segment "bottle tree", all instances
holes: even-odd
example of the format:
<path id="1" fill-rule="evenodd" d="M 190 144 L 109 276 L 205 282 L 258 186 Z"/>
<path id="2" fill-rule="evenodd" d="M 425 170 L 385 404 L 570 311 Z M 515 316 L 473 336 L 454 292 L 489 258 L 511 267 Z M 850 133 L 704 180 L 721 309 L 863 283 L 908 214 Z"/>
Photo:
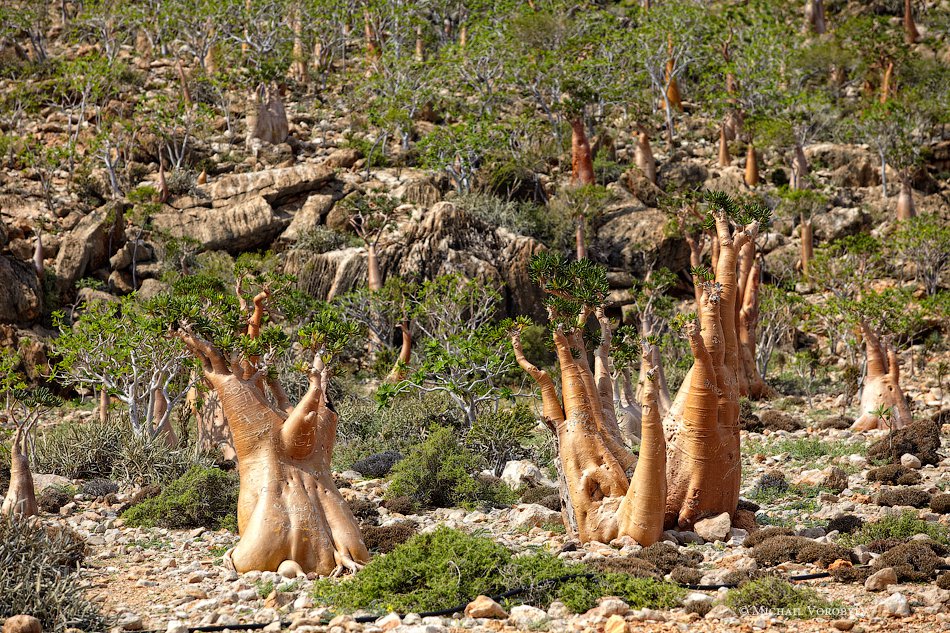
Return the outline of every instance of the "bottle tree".
<path id="1" fill-rule="evenodd" d="M 17 370 L 21 360 L 15 353 L 4 348 L 0 353 L 0 396 L 4 413 L 8 421 L 13 424 L 14 431 L 10 454 L 10 481 L 8 489 L 0 507 L 0 516 L 13 515 L 25 517 L 38 515 L 38 508 L 28 454 L 31 436 L 42 414 L 59 403 L 59 399 L 44 387 L 29 388 Z"/>
<path id="2" fill-rule="evenodd" d="M 201 275 L 181 279 L 169 294 L 158 298 L 153 308 L 166 319 L 168 329 L 200 362 L 203 374 L 219 397 L 234 440 L 240 478 L 238 526 L 241 539 L 226 555 L 237 571 L 264 570 L 328 574 L 357 569 L 369 559 L 355 519 L 334 483 L 329 469 L 338 419 L 327 392 L 333 362 L 343 352 L 347 341 L 360 337 L 359 327 L 342 319 L 339 312 L 322 305 L 305 314 L 305 304 L 286 289 L 289 279 L 272 276 L 257 276 L 245 280 L 240 296 L 227 291 L 221 282 Z M 277 377 L 274 362 L 289 352 L 307 358 L 296 366 L 309 385 L 300 400 L 294 405 Z M 279 321 L 295 334 L 293 340 Z"/>

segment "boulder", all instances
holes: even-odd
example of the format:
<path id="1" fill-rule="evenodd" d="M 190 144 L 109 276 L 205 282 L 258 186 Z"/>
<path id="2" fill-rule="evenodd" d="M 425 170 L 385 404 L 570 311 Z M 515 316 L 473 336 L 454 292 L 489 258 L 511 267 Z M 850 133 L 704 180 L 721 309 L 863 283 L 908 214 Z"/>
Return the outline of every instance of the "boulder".
<path id="1" fill-rule="evenodd" d="M 824 243 L 858 233 L 868 224 L 868 216 L 858 208 L 847 208 L 837 207 L 825 213 L 817 214 L 812 219 L 814 231 L 814 236 L 819 242 Z"/>
<path id="2" fill-rule="evenodd" d="M 513 489 L 518 489 L 530 486 L 535 487 L 540 486 L 555 487 L 556 484 L 546 477 L 536 465 L 527 460 L 511 460 L 506 463 L 502 473 L 501 478 L 507 485 Z"/>
<path id="3" fill-rule="evenodd" d="M 629 205 L 607 209 L 591 243 L 590 251 L 610 268 L 627 271 L 639 279 L 647 272 L 649 261 L 657 267 L 666 267 L 675 272 L 689 267 L 689 248 L 681 235 L 673 235 L 668 232 L 669 218 L 663 211 Z"/>
<path id="4" fill-rule="evenodd" d="M 399 241 L 381 250 L 379 254 L 379 266 L 384 279 L 394 276 L 420 281 L 451 273 L 457 273 L 501 288 L 503 300 L 500 311 L 506 315 L 527 314 L 539 319 L 544 319 L 541 293 L 529 280 L 528 266 L 532 256 L 543 249 L 543 245 L 532 238 L 516 235 L 500 228 L 494 228 L 447 202 L 439 202 L 420 218 L 414 218 L 404 222 Z M 354 247 L 318 254 L 292 250 L 288 255 L 285 270 L 297 277 L 298 289 L 319 298 L 328 299 L 351 290 L 365 286 L 367 278 L 366 249 Z"/>
<path id="5" fill-rule="evenodd" d="M 729 513 L 723 513 L 714 517 L 697 521 L 694 527 L 694 531 L 707 542 L 725 541 L 729 538 L 731 527 L 731 519 Z"/>
<path id="6" fill-rule="evenodd" d="M 247 173 L 233 174 L 219 178 L 208 184 L 196 187 L 199 198 L 209 200 L 212 207 L 227 207 L 248 199 L 260 197 L 270 204 L 278 206 L 304 194 L 317 191 L 330 183 L 335 177 L 333 168 L 325 163 L 307 163 L 284 168 L 270 169 Z"/>
<path id="7" fill-rule="evenodd" d="M 521 504 L 510 511 L 509 520 L 512 526 L 516 528 L 523 527 L 538 527 L 545 524 L 562 522 L 561 513 L 537 504 Z"/>
<path id="8" fill-rule="evenodd" d="M 3 633 L 41 633 L 42 629 L 41 622 L 34 616 L 21 614 L 7 618 L 4 622 L 2 630 Z"/>
<path id="9" fill-rule="evenodd" d="M 126 202 L 117 201 L 105 205 L 83 217 L 78 223 L 62 240 L 55 264 L 58 288 L 62 292 L 72 289 L 77 281 L 90 273 L 108 265 L 110 256 L 120 248 L 124 242 L 124 213 L 130 207 Z"/>
<path id="10" fill-rule="evenodd" d="M 182 211 L 178 213 L 165 213 L 154 216 L 153 223 L 157 229 L 165 231 L 178 238 L 187 237 L 195 240 L 202 244 L 203 248 L 210 250 L 225 250 L 232 253 L 238 253 L 269 245 L 290 222 L 290 218 L 284 214 L 278 215 L 262 196 L 252 197 L 227 207 L 207 208 L 200 207 Z"/>
<path id="11" fill-rule="evenodd" d="M 311 194 L 300 209 L 294 214 L 290 224 L 279 237 L 283 241 L 295 241 L 308 230 L 320 224 L 323 218 L 330 211 L 334 204 L 334 196 L 323 194 Z"/>
<path id="12" fill-rule="evenodd" d="M 496 602 L 487 596 L 480 595 L 471 602 L 465 608 L 464 613 L 466 617 L 475 618 L 495 618 L 502 619 L 508 617 L 508 613 Z"/>
<path id="13" fill-rule="evenodd" d="M 32 262 L 26 261 L 0 255 L 0 292 L 4 296 L 0 302 L 0 322 L 20 324 L 34 321 L 41 315 L 43 303 L 43 291 Z"/>
<path id="14" fill-rule="evenodd" d="M 527 605 L 519 605 L 512 608 L 509 618 L 509 622 L 517 628 L 525 630 L 537 630 L 548 618 L 547 613 L 541 609 Z"/>
<path id="15" fill-rule="evenodd" d="M 695 162 L 679 161 L 681 162 L 665 162 L 658 168 L 658 184 L 666 190 L 679 190 L 704 183 L 709 175 L 708 169 L 702 164 Z"/>
<path id="16" fill-rule="evenodd" d="M 886 567 L 876 572 L 868 577 L 865 582 L 865 589 L 869 591 L 884 591 L 889 585 L 897 584 L 898 580 L 895 570 L 891 567 Z"/>
<path id="17" fill-rule="evenodd" d="M 894 593 L 877 604 L 875 610 L 877 615 L 895 617 L 908 617 L 911 613 L 911 609 L 907 598 L 901 593 Z"/>

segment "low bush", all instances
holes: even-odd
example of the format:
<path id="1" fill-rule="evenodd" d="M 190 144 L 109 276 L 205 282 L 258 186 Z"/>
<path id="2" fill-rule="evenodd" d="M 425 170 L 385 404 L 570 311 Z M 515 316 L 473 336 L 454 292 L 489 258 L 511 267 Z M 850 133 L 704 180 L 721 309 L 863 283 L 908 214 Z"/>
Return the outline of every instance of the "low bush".
<path id="1" fill-rule="evenodd" d="M 917 488 L 903 487 L 883 489 L 877 493 L 875 500 L 878 505 L 886 507 L 901 506 L 910 506 L 916 508 L 924 508 L 930 503 L 931 495 L 925 491 Z"/>
<path id="2" fill-rule="evenodd" d="M 96 498 L 103 497 L 118 492 L 119 486 L 114 482 L 108 479 L 102 478 L 96 478 L 83 483 L 80 488 L 80 493 Z"/>
<path id="3" fill-rule="evenodd" d="M 406 522 L 385 526 L 361 525 L 360 529 L 365 545 L 371 552 L 385 554 L 390 552 L 416 534 L 418 531 L 414 523 Z"/>
<path id="4" fill-rule="evenodd" d="M 463 605 L 478 595 L 495 595 L 516 587 L 530 587 L 529 591 L 518 596 L 519 601 L 544 607 L 556 598 L 576 613 L 582 613 L 596 605 L 597 598 L 607 595 L 618 596 L 634 608 L 670 608 L 678 604 L 685 591 L 674 585 L 617 573 L 600 573 L 579 564 L 570 564 L 545 551 L 515 557 L 504 547 L 487 537 L 470 535 L 444 526 L 429 533 L 416 535 L 384 556 L 377 557 L 354 576 L 338 583 L 331 580 L 316 581 L 313 594 L 319 602 L 348 611 L 363 609 L 373 613 L 396 612 L 421 612 Z"/>
<path id="5" fill-rule="evenodd" d="M 63 631 L 69 628 L 87 631 L 108 631 L 108 623 L 96 607 L 85 598 L 85 588 L 79 583 L 75 572 L 77 564 L 83 560 L 85 544 L 74 532 L 60 527 L 44 526 L 34 519 L 21 519 L 2 517 L 0 521 L 0 619 L 19 614 L 29 614 L 39 619 L 44 631 Z"/>
<path id="6" fill-rule="evenodd" d="M 385 477 L 392 469 L 403 457 L 399 451 L 389 450 L 381 453 L 377 453 L 358 460 L 353 463 L 349 468 L 355 471 L 366 477 L 375 478 Z"/>
<path id="7" fill-rule="evenodd" d="M 932 511 L 941 514 L 945 514 L 950 513 L 950 494 L 946 493 L 939 493 L 932 496 L 930 502 L 930 507 Z"/>
<path id="8" fill-rule="evenodd" d="M 920 483 L 922 477 L 919 471 L 910 469 L 898 464 L 888 464 L 877 468 L 869 470 L 866 477 L 869 482 L 879 482 L 888 483 L 894 485 L 914 485 Z"/>
<path id="9" fill-rule="evenodd" d="M 485 413 L 478 417 L 466 436 L 465 444 L 492 469 L 496 477 L 501 475 L 507 461 L 529 457 L 529 452 L 525 447 L 532 439 L 538 426 L 538 422 L 528 404 L 520 403 L 515 406 L 495 412 Z"/>
<path id="10" fill-rule="evenodd" d="M 767 540 L 780 536 L 794 536 L 794 532 L 791 528 L 776 526 L 768 526 L 747 536 L 743 544 L 747 548 L 752 548 Z"/>
<path id="11" fill-rule="evenodd" d="M 515 497 L 513 492 L 497 479 L 488 480 L 477 476 L 481 465 L 475 455 L 458 441 L 453 430 L 446 427 L 436 427 L 425 442 L 411 449 L 405 458 L 395 466 L 387 495 L 391 497 L 406 496 L 422 506 L 431 507 L 472 507 L 478 505 L 504 505 L 512 503 Z"/>
<path id="12" fill-rule="evenodd" d="M 37 497 L 37 503 L 40 509 L 49 513 L 58 513 L 61 508 L 72 500 L 77 491 L 75 487 L 71 486 L 53 485 L 45 488 Z"/>
<path id="13" fill-rule="evenodd" d="M 940 423 L 935 419 L 915 422 L 895 431 L 877 441 L 868 448 L 867 455 L 868 460 L 892 463 L 898 463 L 902 455 L 907 453 L 917 456 L 923 464 L 930 464 L 935 465 L 941 460 L 938 451 L 940 444 Z"/>
<path id="14" fill-rule="evenodd" d="M 861 528 L 864 524 L 864 520 L 854 515 L 848 515 L 846 514 L 829 520 L 826 528 L 826 532 L 837 531 L 841 534 L 850 534 Z"/>
<path id="15" fill-rule="evenodd" d="M 837 604 L 826 600 L 813 588 L 796 586 L 783 579 L 771 576 L 767 576 L 747 583 L 728 592 L 725 599 L 725 604 L 741 615 L 770 613 L 792 618 L 812 618 L 840 613 L 844 609 Z"/>
<path id="16" fill-rule="evenodd" d="M 938 551 L 926 541 L 912 541 L 905 543 L 900 543 L 889 549 L 873 561 L 872 566 L 876 571 L 888 567 L 893 568 L 897 576 L 899 582 L 923 582 L 933 579 L 939 566 L 944 565 L 944 558 L 937 553 L 947 551 L 938 544 L 934 543 Z"/>
<path id="17" fill-rule="evenodd" d="M 128 422 L 115 417 L 104 423 L 97 420 L 83 423 L 63 423 L 41 433 L 37 439 L 36 448 L 37 460 L 34 471 L 57 474 L 72 479 L 107 479 L 132 483 L 160 483 L 174 480 L 195 464 L 204 464 L 209 460 L 197 455 L 191 447 L 171 449 L 163 441 L 153 441 L 134 432 Z"/>
<path id="18" fill-rule="evenodd" d="M 126 524 L 133 527 L 160 527 L 176 529 L 203 527 L 218 529 L 229 526 L 228 516 L 236 511 L 238 492 L 238 481 L 234 475 L 215 468 L 194 466 L 178 479 L 167 486 L 162 493 L 128 509 L 121 515 Z"/>
<path id="19" fill-rule="evenodd" d="M 884 539 L 891 539 L 906 540 L 917 534 L 925 534 L 935 541 L 946 544 L 948 541 L 947 528 L 940 524 L 924 521 L 918 518 L 915 512 L 908 510 L 897 516 L 888 516 L 874 522 L 866 523 L 853 533 L 843 536 L 839 542 L 848 547 L 860 544 L 867 544 Z"/>

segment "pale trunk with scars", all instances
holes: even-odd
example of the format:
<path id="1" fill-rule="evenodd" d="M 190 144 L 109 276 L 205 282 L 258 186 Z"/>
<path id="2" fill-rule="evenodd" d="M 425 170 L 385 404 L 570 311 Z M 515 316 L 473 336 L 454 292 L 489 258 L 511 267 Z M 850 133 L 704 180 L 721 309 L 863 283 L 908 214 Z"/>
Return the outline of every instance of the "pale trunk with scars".
<path id="1" fill-rule="evenodd" d="M 860 404 L 861 412 L 851 429 L 858 431 L 900 429 L 912 423 L 913 419 L 906 399 L 899 384 L 900 374 L 898 359 L 894 351 L 882 343 L 879 338 L 866 321 L 861 321 L 860 327 L 865 340 L 867 359 L 867 370 Z M 889 415 L 883 418 L 878 412 L 882 407 L 890 409 Z"/>
<path id="2" fill-rule="evenodd" d="M 330 574 L 346 569 L 355 570 L 368 560 L 368 554 L 353 514 L 335 486 L 330 473 L 330 461 L 335 440 L 338 417 L 327 398 L 328 371 L 318 352 L 309 371 L 309 388 L 298 404 L 292 407 L 281 385 L 255 368 L 256 358 L 241 359 L 233 355 L 229 362 L 217 348 L 193 334 L 179 333 L 186 345 L 201 361 L 205 376 L 221 399 L 222 408 L 233 434 L 240 478 L 238 526 L 241 539 L 229 556 L 236 570 L 243 573 L 251 570 L 274 571 L 289 563 L 306 573 Z M 254 297 L 255 311 L 248 324 L 248 337 L 259 335 L 265 293 Z M 269 401 L 264 389 L 269 389 L 278 405 Z"/>
<path id="3" fill-rule="evenodd" d="M 22 428 L 18 428 L 14 434 L 11 450 L 10 482 L 9 487 L 0 509 L 0 515 L 4 516 L 13 515 L 28 517 L 37 515 L 39 511 L 35 495 L 34 484 L 27 454 L 26 441 L 26 431 Z"/>

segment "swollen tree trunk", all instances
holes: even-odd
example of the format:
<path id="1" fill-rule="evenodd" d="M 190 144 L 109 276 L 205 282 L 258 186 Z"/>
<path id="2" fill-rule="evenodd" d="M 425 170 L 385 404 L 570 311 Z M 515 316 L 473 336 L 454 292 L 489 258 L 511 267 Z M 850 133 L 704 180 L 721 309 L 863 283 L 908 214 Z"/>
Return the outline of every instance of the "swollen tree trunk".
<path id="1" fill-rule="evenodd" d="M 255 92 L 247 119 L 247 127 L 249 140 L 255 138 L 273 144 L 283 143 L 289 135 L 289 125 L 283 104 L 277 91 L 272 88 L 268 88 L 261 93 Z"/>
<path id="2" fill-rule="evenodd" d="M 756 152 L 753 143 L 749 142 L 747 152 L 744 176 L 744 180 L 747 186 L 754 187 L 759 184 L 759 173 Z"/>
<path id="3" fill-rule="evenodd" d="M 191 333 L 179 332 L 181 339 L 202 364 L 204 375 L 218 395 L 233 435 L 240 479 L 238 513 L 239 543 L 226 555 L 238 572 L 286 569 L 326 575 L 346 568 L 354 571 L 368 560 L 368 553 L 353 515 L 334 483 L 330 471 L 330 462 L 335 439 L 338 417 L 327 397 L 328 370 L 317 353 L 308 373 L 309 385 L 307 392 L 294 407 L 280 384 L 256 371 L 253 359 L 232 363 L 211 343 Z M 247 336 L 254 338 L 259 335 L 266 293 L 254 298 L 254 312 L 248 322 Z M 279 404 L 272 404 L 265 393 L 266 388 Z"/>
<path id="4" fill-rule="evenodd" d="M 27 455 L 26 440 L 26 434 L 23 428 L 18 428 L 14 434 L 11 450 L 10 482 L 8 490 L 0 509 L 0 516 L 15 515 L 25 517 L 38 515 L 38 506 L 35 496 L 34 485 Z"/>
<path id="5" fill-rule="evenodd" d="M 669 55 L 666 66 L 665 79 L 667 86 L 666 95 L 669 106 L 676 109 L 677 111 L 682 112 L 683 108 L 681 99 L 681 95 L 677 80 L 673 73 L 675 67 L 675 63 L 673 57 L 673 45 L 672 34 L 668 34 L 668 49 Z"/>
<path id="6" fill-rule="evenodd" d="M 584 124 L 580 116 L 571 120 L 572 136 L 572 185 L 577 186 L 592 185 L 596 183 L 591 149 Z"/>
<path id="7" fill-rule="evenodd" d="M 641 404 L 642 410 L 642 431 L 639 457 L 628 490 L 618 508 L 618 531 L 620 535 L 628 535 L 645 547 L 659 541 L 663 534 L 664 510 L 667 493 L 666 470 L 666 444 L 661 421 L 661 414 L 658 407 L 658 388 L 653 361 L 655 351 L 653 345 L 643 345 L 641 371 L 646 368 L 646 377 Z"/>
<path id="8" fill-rule="evenodd" d="M 724 125 L 720 127 L 718 162 L 720 167 L 728 167 L 731 163 L 731 158 L 728 147 L 725 127 Z"/>
<path id="9" fill-rule="evenodd" d="M 99 400 L 98 411 L 100 423 L 104 424 L 108 422 L 109 410 L 111 399 L 106 388 L 104 386 L 100 389 L 99 396 Z"/>
<path id="10" fill-rule="evenodd" d="M 904 0 L 904 8 L 903 23 L 905 39 L 905 42 L 909 45 L 916 43 L 919 38 L 919 34 L 913 16 L 911 0 Z"/>
<path id="11" fill-rule="evenodd" d="M 234 448 L 234 440 L 217 393 L 213 389 L 200 395 L 196 387 L 187 394 L 187 400 L 197 424 L 197 437 L 200 449 L 207 452 L 218 451 L 225 460 L 237 461 L 237 455 Z M 210 388 L 210 384 L 205 379 L 204 384 Z"/>
<path id="12" fill-rule="evenodd" d="M 738 419 L 739 410 L 738 375 L 740 367 L 736 320 L 737 282 L 737 255 L 746 242 L 754 238 L 759 226 L 755 223 L 732 236 L 726 216 L 718 210 L 714 214 L 720 251 L 715 268 L 715 283 L 706 283 L 703 288 L 699 321 L 686 327 L 694 362 L 664 424 L 671 427 L 668 456 L 668 493 L 665 520 L 666 528 L 688 529 L 700 518 L 727 512 L 733 516 L 737 507 L 741 470 Z"/>
<path id="13" fill-rule="evenodd" d="M 740 394 L 755 400 L 771 397 L 773 393 L 760 373 L 756 361 L 756 331 L 759 315 L 759 293 L 761 281 L 762 267 L 761 256 L 754 255 L 754 248 L 751 248 L 748 256 L 755 259 L 748 271 L 743 288 L 742 300 L 739 311 L 738 330 L 738 335 L 741 370 L 745 372 L 744 379 L 740 376 L 740 383 L 746 386 L 745 392 Z M 744 247 L 750 248 L 752 241 Z"/>
<path id="14" fill-rule="evenodd" d="M 587 258 L 588 254 L 586 243 L 585 225 L 586 223 L 583 215 L 578 215 L 575 219 L 575 234 L 576 256 L 578 260 L 585 259 Z"/>
<path id="15" fill-rule="evenodd" d="M 796 143 L 794 153 L 792 164 L 792 171 L 791 188 L 797 190 L 805 188 L 805 179 L 808 174 L 808 163 L 803 148 L 800 143 Z"/>
<path id="16" fill-rule="evenodd" d="M 910 178 L 906 173 L 902 173 L 896 211 L 898 221 L 904 221 L 916 216 L 916 210 L 913 197 L 913 193 Z"/>
<path id="17" fill-rule="evenodd" d="M 807 26 L 814 29 L 815 33 L 819 35 L 826 33 L 826 22 L 824 10 L 823 0 L 806 0 L 805 13 Z"/>
<path id="18" fill-rule="evenodd" d="M 304 84 L 308 79 L 308 69 L 307 48 L 304 43 L 303 34 L 303 25 L 300 13 L 296 11 L 292 21 L 293 31 L 293 38 L 292 61 L 290 67 L 290 75 L 293 80 Z"/>
<path id="19" fill-rule="evenodd" d="M 651 183 L 656 184 L 657 173 L 656 166 L 656 161 L 651 148 L 650 142 L 645 130 L 640 130 L 638 138 L 638 143 L 635 152 L 635 162 L 637 167 L 644 173 Z"/>
<path id="20" fill-rule="evenodd" d="M 368 290 L 375 291 L 381 290 L 382 286 L 381 276 L 375 243 L 367 243 L 367 269 Z"/>
<path id="21" fill-rule="evenodd" d="M 884 70 L 881 86 L 880 103 L 882 104 L 886 103 L 891 94 L 893 89 L 892 86 L 894 66 L 893 60 L 889 60 L 887 65 Z"/>
<path id="22" fill-rule="evenodd" d="M 402 333 L 402 343 L 398 359 L 385 379 L 384 383 L 394 384 L 406 379 L 408 365 L 411 359 L 412 341 L 411 330 L 409 322 L 404 322 L 399 326 Z"/>
<path id="23" fill-rule="evenodd" d="M 872 330 L 866 321 L 862 320 L 860 324 L 861 332 L 864 337 L 867 357 L 867 372 L 864 380 L 860 406 L 861 412 L 851 429 L 861 431 L 879 429 L 900 429 L 912 423 L 912 418 L 908 404 L 899 384 L 900 374 L 899 365 L 894 351 L 883 345 L 876 333 Z M 878 414 L 881 408 L 889 409 L 889 415 L 885 417 Z"/>
<path id="24" fill-rule="evenodd" d="M 801 243 L 801 259 L 800 264 L 803 277 L 808 278 L 810 262 L 813 258 L 814 249 L 813 242 L 813 230 L 811 218 L 806 218 L 802 215 L 800 233 Z"/>
<path id="25" fill-rule="evenodd" d="M 44 246 L 42 240 L 41 232 L 38 229 L 36 236 L 36 241 L 34 249 L 33 260 L 34 268 L 41 285 L 44 279 L 45 267 L 44 263 L 45 253 Z"/>

